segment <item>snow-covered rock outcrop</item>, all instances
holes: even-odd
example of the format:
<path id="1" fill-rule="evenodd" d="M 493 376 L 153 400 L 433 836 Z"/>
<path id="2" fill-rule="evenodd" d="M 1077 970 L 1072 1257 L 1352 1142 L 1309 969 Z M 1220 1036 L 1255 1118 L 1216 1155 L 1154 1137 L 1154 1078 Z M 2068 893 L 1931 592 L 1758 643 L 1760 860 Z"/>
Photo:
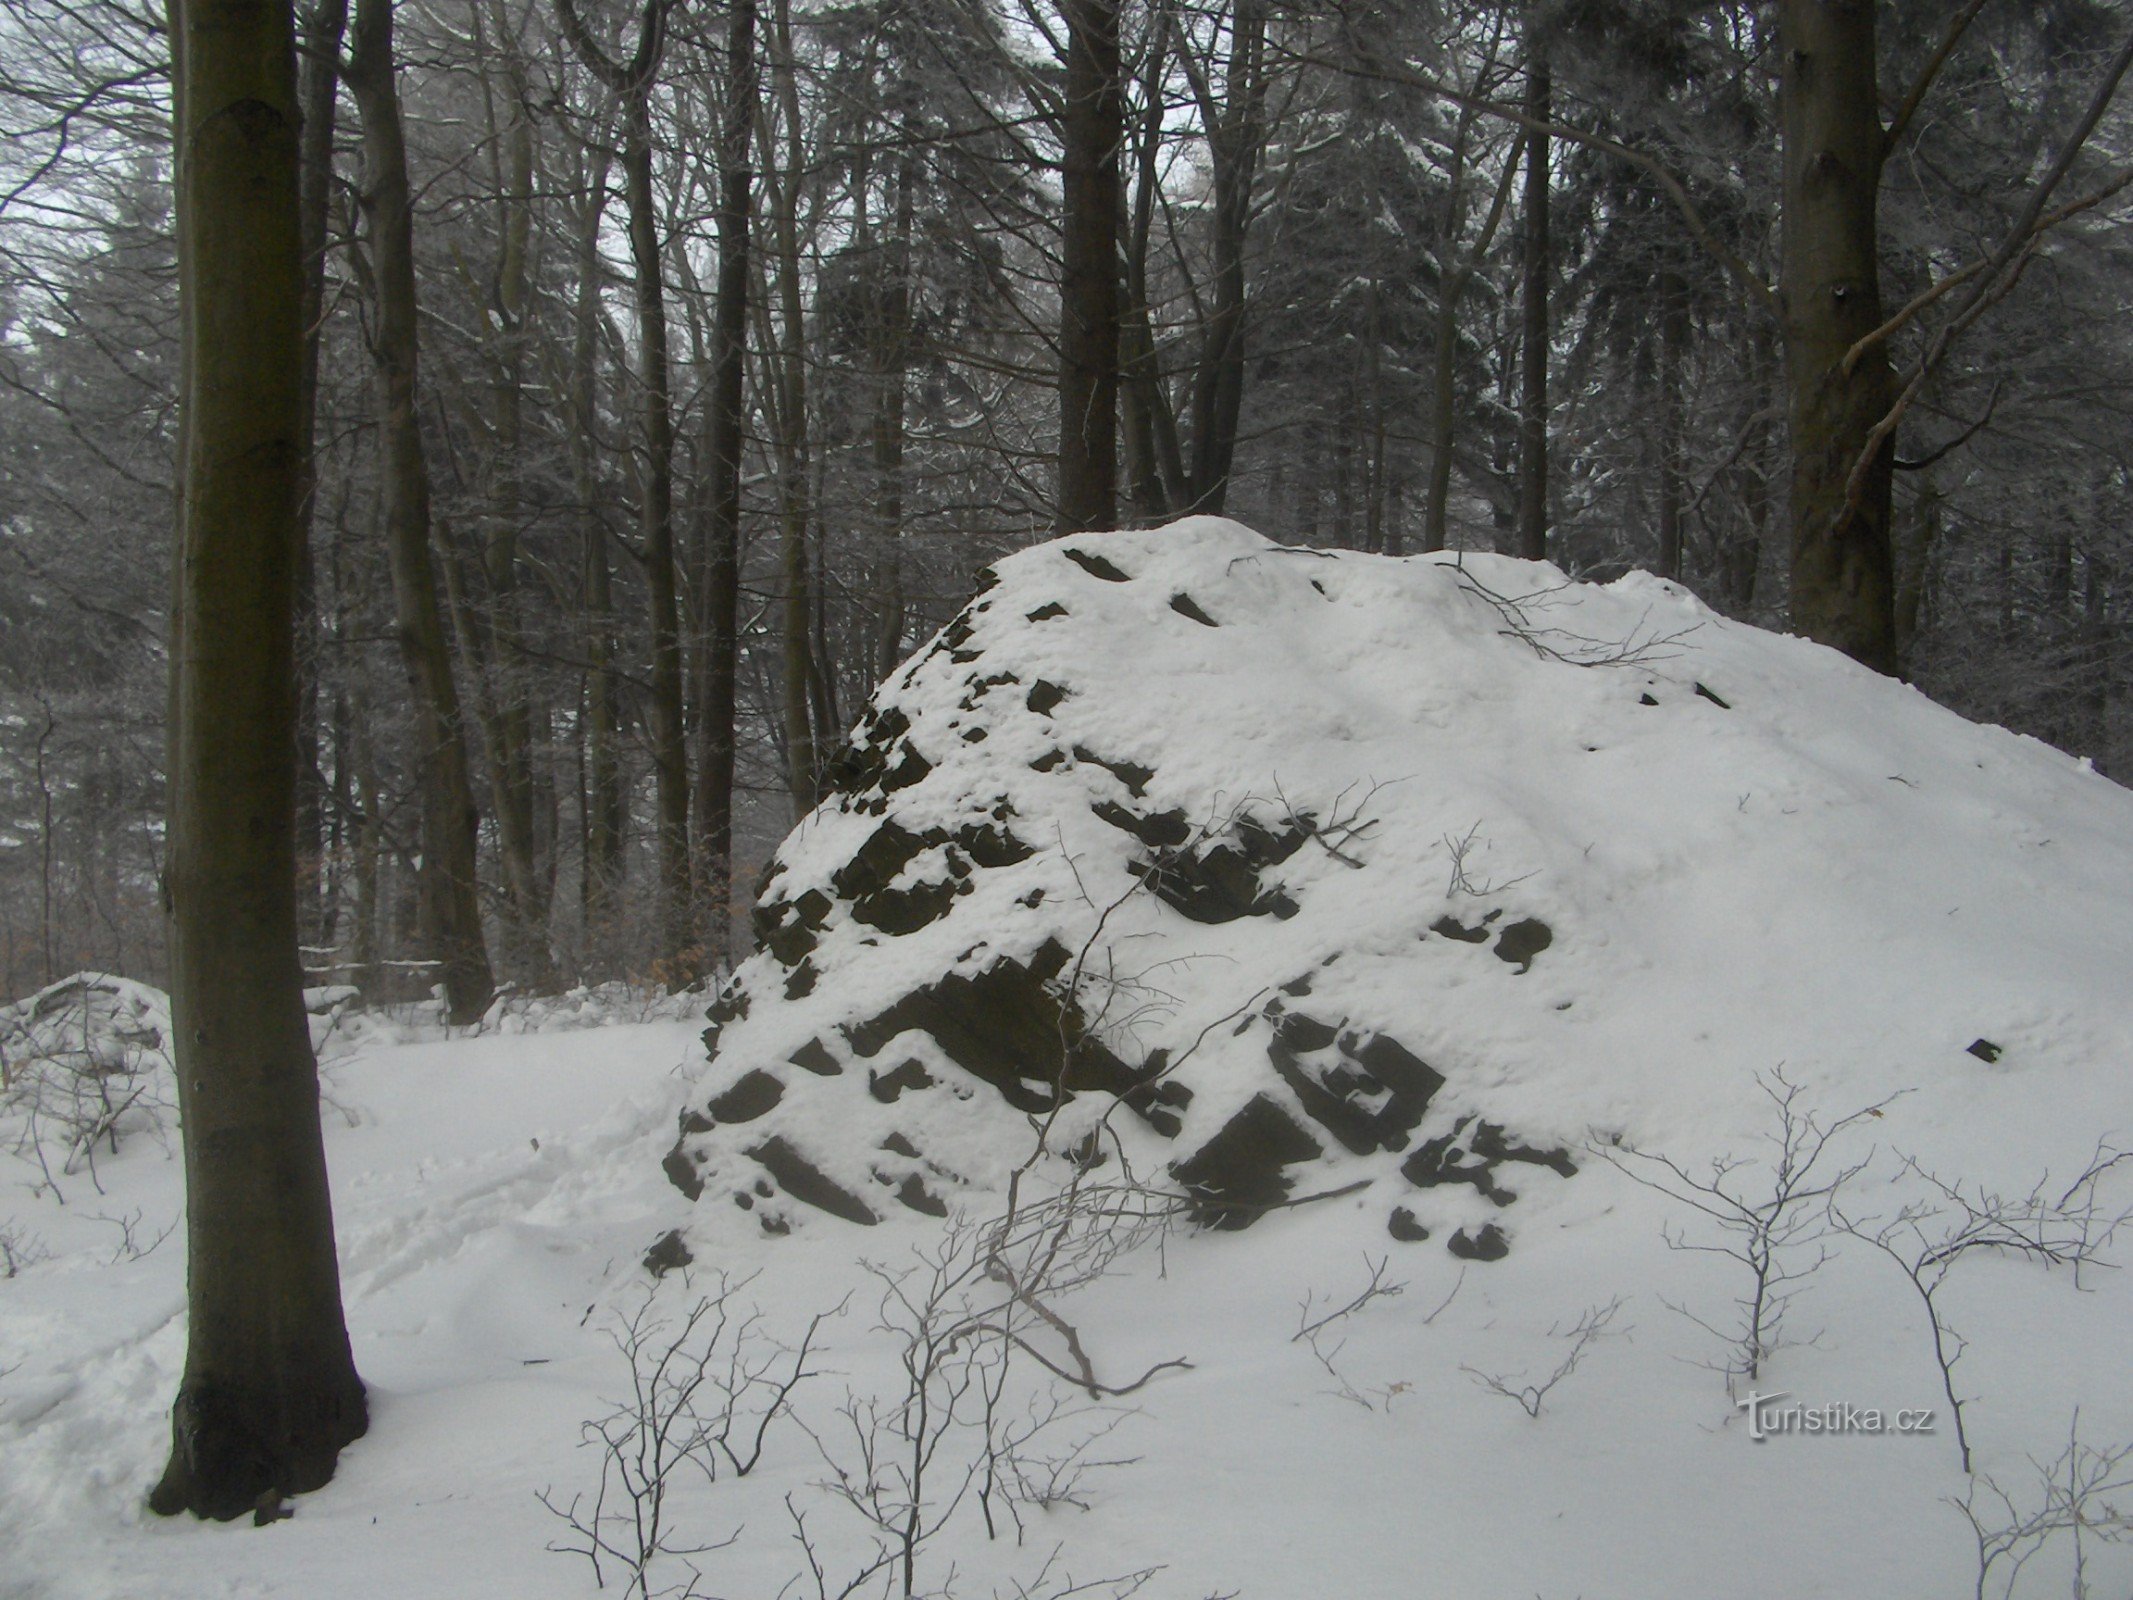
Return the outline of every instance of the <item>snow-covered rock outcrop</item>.
<path id="1" fill-rule="evenodd" d="M 711 1066 L 666 1165 L 677 1185 L 784 1232 L 815 1210 L 865 1224 L 903 1207 L 938 1214 L 1001 1182 L 1042 1136 L 1057 1161 L 1113 1161 L 1191 1198 L 1202 1221 L 1238 1227 L 1293 1199 L 1358 1185 L 1393 1236 L 1490 1259 L 1516 1240 L 1519 1195 L 1573 1178 L 1589 1141 L 1629 1128 L 1648 1141 L 1739 1106 L 1759 1071 L 1860 1091 L 2022 1071 L 2081 1030 L 2133 937 L 2133 796 L 2038 743 L 1973 725 L 1821 648 L 1719 619 L 1679 588 L 1641 574 L 1593 588 L 1542 565 L 1468 554 L 1394 558 L 1283 547 L 1227 520 L 1196 518 L 1153 531 L 1065 538 L 1004 559 L 981 595 L 883 688 L 833 767 L 831 795 L 785 841 L 765 876 L 754 920 L 760 942 L 712 1011 Z M 2050 867 L 2069 853 L 2090 864 L 2074 879 Z"/>

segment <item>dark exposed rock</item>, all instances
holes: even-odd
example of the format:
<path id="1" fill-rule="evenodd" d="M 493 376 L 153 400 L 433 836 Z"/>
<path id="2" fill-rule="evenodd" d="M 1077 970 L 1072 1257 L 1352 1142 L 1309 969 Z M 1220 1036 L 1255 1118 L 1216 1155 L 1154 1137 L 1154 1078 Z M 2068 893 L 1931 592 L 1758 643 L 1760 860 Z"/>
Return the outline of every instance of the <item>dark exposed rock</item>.
<path id="1" fill-rule="evenodd" d="M 1429 1230 L 1419 1222 L 1407 1207 L 1395 1207 L 1388 1218 L 1388 1232 L 1393 1239 L 1402 1242 L 1425 1242 L 1430 1236 Z"/>
<path id="2" fill-rule="evenodd" d="M 643 1259 L 643 1264 L 655 1279 L 663 1278 L 670 1272 L 690 1265 L 695 1258 L 688 1248 L 679 1229 L 673 1229 L 661 1236 L 647 1252 Z"/>
<path id="3" fill-rule="evenodd" d="M 1001 672 L 982 676 L 971 681 L 965 694 L 959 703 L 959 709 L 972 712 L 993 688 L 1019 684 L 1021 680 L 1014 672 Z"/>
<path id="4" fill-rule="evenodd" d="M 804 960 L 788 974 L 784 988 L 785 997 L 789 1000 L 803 998 L 814 990 L 818 974 L 811 957 Z"/>
<path id="5" fill-rule="evenodd" d="M 1552 931 L 1547 924 L 1536 919 L 1528 918 L 1507 925 L 1499 936 L 1494 952 L 1500 959 L 1517 966 L 1521 974 L 1530 971 L 1534 957 L 1552 944 Z"/>
<path id="6" fill-rule="evenodd" d="M 1026 699 L 1027 710 L 1040 715 L 1048 715 L 1066 698 L 1068 691 L 1056 683 L 1040 679 L 1030 689 Z"/>
<path id="7" fill-rule="evenodd" d="M 715 1055 L 718 1047 L 718 1038 L 727 1024 L 747 1017 L 750 1003 L 748 991 L 738 981 L 729 981 L 720 991 L 706 1013 L 708 1025 L 701 1036 L 708 1055 Z"/>
<path id="8" fill-rule="evenodd" d="M 1041 622 L 1069 615 L 1068 607 L 1054 600 L 1028 613 L 1025 619 L 1031 622 Z"/>
<path id="9" fill-rule="evenodd" d="M 892 818 L 883 822 L 831 878 L 836 895 L 850 903 L 855 921 L 896 937 L 918 931 L 945 914 L 959 890 L 957 880 L 968 876 L 971 862 L 988 867 L 1009 866 L 1031 856 L 1034 849 L 1005 828 L 989 823 L 968 825 L 952 834 L 938 828 L 916 833 Z M 923 851 L 944 847 L 947 877 L 898 886 L 895 881 Z"/>
<path id="10" fill-rule="evenodd" d="M 765 1115 L 779 1103 L 784 1093 L 784 1084 L 778 1077 L 761 1069 L 751 1069 L 707 1103 L 706 1110 L 713 1122 L 721 1124 L 745 1123 Z M 708 1123 L 705 1129 L 691 1129 L 684 1125 L 684 1132 L 707 1131 Z"/>
<path id="11" fill-rule="evenodd" d="M 1035 854 L 1035 848 L 1005 828 L 992 824 L 973 824 L 958 830 L 953 836 L 954 845 L 980 868 L 995 869 L 1018 864 Z"/>
<path id="12" fill-rule="evenodd" d="M 928 1190 L 922 1178 L 916 1172 L 907 1175 L 896 1188 L 896 1198 L 907 1207 L 920 1213 L 936 1217 L 947 1217 L 948 1205 Z"/>
<path id="13" fill-rule="evenodd" d="M 854 902 L 885 887 L 926 847 L 925 839 L 892 819 L 883 822 L 832 876 L 831 884 L 839 898 Z"/>
<path id="14" fill-rule="evenodd" d="M 1501 914 L 1493 911 L 1485 917 L 1480 925 L 1469 928 L 1447 914 L 1431 924 L 1431 931 L 1448 938 L 1469 943 L 1485 943 L 1490 936 L 1488 924 Z"/>
<path id="15" fill-rule="evenodd" d="M 677 1142 L 662 1160 L 662 1170 L 677 1189 L 692 1202 L 701 1198 L 704 1187 L 695 1162 L 681 1142 Z"/>
<path id="16" fill-rule="evenodd" d="M 1269 1062 L 1296 1095 L 1302 1108 L 1353 1154 L 1403 1150 L 1444 1078 L 1387 1035 L 1360 1037 L 1299 1013 L 1280 1014 L 1268 1045 Z M 1333 1060 L 1314 1064 L 1300 1058 L 1336 1047 Z"/>
<path id="17" fill-rule="evenodd" d="M 1649 693 L 1645 693 L 1640 696 L 1639 704 L 1643 706 L 1654 707 L 1661 703 Z"/>
<path id="18" fill-rule="evenodd" d="M 814 949 L 834 903 L 820 888 L 811 888 L 792 900 L 781 898 L 760 900 L 752 914 L 752 924 L 758 943 L 773 954 L 783 966 L 794 967 Z"/>
<path id="19" fill-rule="evenodd" d="M 879 1220 L 872 1210 L 836 1183 L 782 1137 L 775 1136 L 745 1152 L 764 1167 L 780 1189 L 793 1198 L 851 1222 L 870 1225 Z"/>
<path id="20" fill-rule="evenodd" d="M 915 1057 L 906 1060 L 885 1075 L 869 1071 L 869 1090 L 875 1099 L 884 1103 L 894 1103 L 906 1090 L 922 1090 L 933 1086 L 935 1079 Z"/>
<path id="21" fill-rule="evenodd" d="M 791 1063 L 819 1076 L 834 1076 L 842 1073 L 842 1064 L 820 1038 L 809 1040 L 792 1053 L 788 1059 Z"/>
<path id="22" fill-rule="evenodd" d="M 1067 548 L 1061 552 L 1066 558 L 1093 576 L 1108 582 L 1129 582 L 1129 575 L 1114 564 L 1102 557 L 1079 549 Z"/>
<path id="23" fill-rule="evenodd" d="M 1187 594 L 1181 592 L 1172 596 L 1170 603 L 1171 609 L 1196 622 L 1211 628 L 1220 626 Z"/>
<path id="24" fill-rule="evenodd" d="M 1147 785 L 1154 775 L 1154 769 L 1124 760 L 1109 760 L 1099 756 L 1081 745 L 1075 745 L 1071 751 L 1076 760 L 1101 767 L 1111 772 L 1127 789 L 1131 797 L 1145 798 Z"/>
<path id="25" fill-rule="evenodd" d="M 891 1153 L 915 1160 L 920 1158 L 920 1151 L 901 1133 L 893 1130 L 882 1140 L 880 1148 Z"/>
<path id="26" fill-rule="evenodd" d="M 1292 1051 L 1305 1052 L 1323 1049 L 1335 1043 L 1339 1033 L 1339 1025 L 1326 1023 L 1300 1012 L 1289 1011 L 1279 1016 L 1274 1025 L 1276 1037 Z"/>
<path id="27" fill-rule="evenodd" d="M 1055 769 L 1068 759 L 1066 752 L 1054 749 L 1028 763 L 1030 770 L 1042 773 L 1047 773 Z"/>
<path id="28" fill-rule="evenodd" d="M 853 737 L 836 751 L 824 767 L 823 778 L 825 793 L 854 795 L 875 786 L 887 771 L 889 748 L 909 730 L 908 717 L 900 710 L 893 708 L 883 711 L 869 709 L 854 731 Z"/>
<path id="29" fill-rule="evenodd" d="M 679 1135 L 684 1138 L 690 1135 L 711 1130 L 716 1124 L 711 1116 L 694 1109 L 685 1109 L 678 1116 Z"/>
<path id="30" fill-rule="evenodd" d="M 1458 1259 L 1488 1262 L 1502 1259 L 1510 1253 L 1508 1239 L 1496 1223 L 1487 1223 L 1471 1233 L 1465 1228 L 1458 1229 L 1447 1241 L 1447 1250 Z"/>
<path id="31" fill-rule="evenodd" d="M 917 784 L 930 774 L 933 765 L 913 746 L 907 743 L 899 760 L 884 774 L 878 786 L 883 796 Z"/>
<path id="32" fill-rule="evenodd" d="M 1694 686 L 1695 694 L 1726 710 L 1732 709 L 1731 704 L 1701 682 L 1697 682 Z"/>
<path id="33" fill-rule="evenodd" d="M 1446 1078 L 1388 1034 L 1379 1033 L 1364 1037 L 1345 1032 L 1339 1041 L 1341 1049 L 1401 1101 L 1413 1107 L 1416 1123 L 1445 1082 Z M 1411 1131 L 1414 1124 L 1410 1122 L 1403 1131 Z"/>
<path id="34" fill-rule="evenodd" d="M 1281 920 L 1294 915 L 1298 906 L 1283 890 L 1261 886 L 1260 873 L 1289 859 L 1309 836 L 1309 818 L 1292 818 L 1278 831 L 1248 817 L 1239 820 L 1224 834 L 1195 842 L 1189 848 L 1159 847 L 1149 861 L 1129 863 L 1128 869 L 1146 881 L 1152 893 L 1185 916 L 1202 923 L 1220 924 L 1248 915 L 1271 915 Z M 1144 842 L 1159 846 L 1161 842 L 1144 836 Z"/>
<path id="35" fill-rule="evenodd" d="M 1283 1168 L 1321 1156 L 1323 1148 L 1268 1095 L 1256 1095 L 1191 1157 L 1171 1165 L 1172 1176 L 1194 1199 L 1194 1217 L 1208 1227 L 1242 1229 L 1287 1198 L 1293 1185 Z"/>
<path id="36" fill-rule="evenodd" d="M 1183 1127 L 1181 1112 L 1190 1104 L 1193 1096 L 1189 1086 L 1174 1080 L 1155 1080 L 1153 1075 L 1167 1069 L 1167 1053 L 1157 1050 L 1142 1067 L 1144 1082 L 1121 1092 L 1121 1099 L 1155 1131 L 1166 1138 L 1177 1138 Z"/>
<path id="37" fill-rule="evenodd" d="M 952 879 L 922 882 L 903 888 L 884 887 L 855 901 L 853 907 L 854 919 L 892 936 L 905 936 L 929 925 L 947 912 L 958 892 L 958 884 Z"/>
<path id="38" fill-rule="evenodd" d="M 1137 813 L 1113 801 L 1105 800 L 1091 806 L 1092 813 L 1100 819 L 1138 839 L 1152 849 L 1180 846 L 1191 837 L 1192 830 L 1183 811 L 1173 810 L 1145 814 Z"/>
<path id="39" fill-rule="evenodd" d="M 2003 1054 L 2003 1048 L 1994 1042 L 1980 1037 L 1966 1047 L 1966 1052 L 1988 1064 L 1997 1062 Z"/>
<path id="40" fill-rule="evenodd" d="M 1496 1170 L 1507 1161 L 1545 1166 L 1567 1178 L 1577 1171 L 1566 1150 L 1558 1148 L 1538 1148 L 1509 1142 L 1502 1126 L 1470 1116 L 1460 1120 L 1449 1133 L 1420 1145 L 1401 1166 L 1402 1175 L 1417 1187 L 1425 1188 L 1454 1183 L 1467 1183 L 1498 1205 L 1507 1205 L 1516 1199 L 1516 1193 L 1497 1184 Z"/>
<path id="41" fill-rule="evenodd" d="M 1019 1110 L 1042 1111 L 1056 1103 L 1056 1090 L 1102 1089 L 1117 1093 L 1136 1085 L 1139 1076 L 1095 1038 L 1087 1036 L 1079 1011 L 1064 1005 L 1046 981 L 1066 964 L 1065 948 L 1052 941 L 1027 965 L 1002 957 L 975 975 L 948 973 L 934 984 L 910 993 L 869 1022 L 847 1031 L 856 1052 L 869 1059 L 907 1028 L 926 1032 L 958 1066 L 992 1085 Z"/>

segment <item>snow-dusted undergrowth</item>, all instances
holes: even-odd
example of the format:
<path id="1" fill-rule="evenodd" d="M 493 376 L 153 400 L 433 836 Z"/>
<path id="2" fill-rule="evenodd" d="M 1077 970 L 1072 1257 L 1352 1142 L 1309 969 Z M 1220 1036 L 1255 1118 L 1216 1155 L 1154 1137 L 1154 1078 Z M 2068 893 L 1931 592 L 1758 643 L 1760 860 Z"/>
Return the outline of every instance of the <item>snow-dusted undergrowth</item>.
<path id="1" fill-rule="evenodd" d="M 1031 550 L 878 701 L 845 789 L 786 844 L 773 907 L 827 884 L 803 948 L 753 958 L 708 1066 L 694 1020 L 392 1042 L 378 1035 L 328 1065 L 328 1137 L 352 1331 L 376 1419 L 332 1486 L 265 1531 L 158 1524 L 142 1513 L 182 1352 L 182 1242 L 128 1256 L 178 1216 L 178 1162 L 153 1139 L 129 1140 L 64 1207 L 17 1162 L 0 1215 L 43 1253 L 0 1287 L 0 1595 L 559 1596 L 591 1593 L 592 1573 L 536 1494 L 565 1505 L 599 1481 L 580 1424 L 613 1416 L 631 1378 L 611 1335 L 643 1314 L 672 1329 L 722 1281 L 769 1376 L 819 1312 L 806 1371 L 751 1473 L 677 1478 L 667 1511 L 677 1544 L 731 1543 L 693 1558 L 709 1595 L 816 1594 L 809 1548 L 834 1586 L 875 1548 L 861 1505 L 894 1496 L 897 1439 L 912 1318 L 944 1271 L 997 1298 L 1000 1264 L 970 1252 L 1042 1121 L 1043 1073 L 1019 1109 L 923 1029 L 867 1033 L 909 994 L 1054 941 L 1143 996 L 1091 1030 L 1130 1069 L 1166 1045 L 1190 1089 L 1171 1131 L 1129 1112 L 1113 1155 L 1162 1192 L 1194 1193 L 1180 1166 L 1260 1096 L 1319 1148 L 1275 1169 L 1289 1196 L 1343 1191 L 1224 1232 L 1173 1227 L 1048 1304 L 1107 1380 L 1151 1379 L 1101 1408 L 1018 1355 L 1002 1395 L 1020 1418 L 1070 1412 L 1024 1451 L 1025 1469 L 1092 1439 L 1067 1496 L 947 1500 L 976 1435 L 942 1434 L 916 1589 L 981 1597 L 1143 1574 L 1151 1596 L 1976 1595 L 1981 1547 L 2041 1510 L 2035 1538 L 1993 1558 L 1981 1592 L 2057 1595 L 2129 1591 L 2121 1492 L 2081 1496 L 2085 1532 L 2054 1531 L 2047 1466 L 2075 1485 L 2133 1435 L 2126 1276 L 2128 1165 L 2076 1185 L 2099 1151 L 2133 1140 L 2133 796 L 2038 744 L 1968 724 L 1820 649 L 1725 622 L 1649 577 L 1589 590 L 1515 561 L 1291 552 L 1207 521 Z M 1736 1232 L 1679 1196 L 1773 1194 L 1786 1096 L 1832 1143 L 1784 1260 L 1795 1292 L 1753 1384 L 1828 1420 L 1933 1410 L 1932 1431 L 1752 1436 L 1730 1333 L 1747 1283 Z M 1243 911 L 1201 921 L 1141 885 L 1164 836 L 1119 826 L 1182 811 L 1196 836 L 1244 817 L 1332 819 L 1366 796 L 1368 827 L 1218 880 Z M 1443 1080 L 1416 1122 L 1346 1144 L 1268 1048 L 1288 1014 L 1335 1030 L 1291 1038 L 1296 1073 L 1378 1115 L 1358 1049 L 1387 1036 Z M 1502 1166 L 1489 1182 L 1417 1183 L 1408 1161 L 1468 1116 L 1576 1167 Z M 1934 1290 L 1978 1474 L 1963 1473 L 1915 1267 L 1981 1215 L 2005 1234 L 1956 1253 Z M 862 1228 L 800 1203 L 756 1152 L 774 1136 L 879 1220 Z M 833 881 L 887 822 L 945 833 L 879 882 Z M 711 1109 L 751 1071 L 777 1079 L 775 1106 L 724 1121 Z M 1030 847 L 953 867 L 958 832 L 985 821 Z M 1461 1261 L 1443 1244 L 1493 1222 L 1512 1245 L 1502 1260 Z M 694 1261 L 653 1284 L 642 1257 L 676 1229 Z M 670 1183 L 677 1116 L 697 1120 L 682 1150 L 700 1201 Z M 956 1215 L 942 1220 L 897 1199 L 913 1173 Z M 1543 923 L 1548 944 L 1501 959 L 1505 929 Z M 1037 1352 L 1073 1371 L 1057 1328 L 1022 1324 Z M 909 1056 L 935 1086 L 872 1093 Z M 814 1040 L 837 1073 L 792 1062 Z M 1388 1231 L 1399 1207 L 1429 1239 Z"/>

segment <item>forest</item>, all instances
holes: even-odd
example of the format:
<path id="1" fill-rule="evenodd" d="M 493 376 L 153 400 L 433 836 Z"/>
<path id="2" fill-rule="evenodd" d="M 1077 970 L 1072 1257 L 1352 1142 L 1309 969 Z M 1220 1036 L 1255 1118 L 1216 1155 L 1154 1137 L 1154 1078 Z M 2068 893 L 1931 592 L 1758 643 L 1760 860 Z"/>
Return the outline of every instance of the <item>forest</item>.
<path id="1" fill-rule="evenodd" d="M 0 1559 L 6 1596 L 510 1594 L 917 1600 L 1625 1592 L 2095 1598 L 2133 1581 L 2133 1376 L 2122 1359 L 2133 1221 L 2133 827 L 2127 698 L 2133 15 L 2120 0 L 1411 0 L 169 0 L 0 0 Z"/>
<path id="2" fill-rule="evenodd" d="M 1714 5 L 1648 0 L 1352 6 L 1260 0 L 871 0 L 863 4 L 546 0 L 316 0 L 299 13 L 304 351 L 296 657 L 301 944 L 309 980 L 400 999 L 445 983 L 455 1019 L 479 1017 L 495 993 L 618 978 L 682 988 L 740 953 L 753 884 L 771 846 L 806 809 L 873 686 L 966 601 L 990 561 L 1052 534 L 1222 512 L 1290 544 L 1384 553 L 1505 550 L 1602 582 L 1638 567 L 1679 582 L 1720 613 L 1828 641 L 1947 704 L 2118 770 L 2125 759 L 2128 115 L 2116 102 L 2130 21 L 2116 4 Z M 0 36 L 0 966 L 9 995 L 87 967 L 163 982 L 164 722 L 180 363 L 166 19 L 132 0 L 6 0 Z"/>

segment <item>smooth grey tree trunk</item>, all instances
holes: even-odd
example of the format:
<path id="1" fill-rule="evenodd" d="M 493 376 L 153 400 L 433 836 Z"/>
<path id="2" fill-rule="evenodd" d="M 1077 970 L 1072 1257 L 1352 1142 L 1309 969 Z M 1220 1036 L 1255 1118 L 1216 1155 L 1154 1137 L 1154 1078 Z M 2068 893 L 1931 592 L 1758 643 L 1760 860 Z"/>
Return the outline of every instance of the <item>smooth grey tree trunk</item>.
<path id="1" fill-rule="evenodd" d="M 370 268 L 378 308 L 372 346 L 377 364 L 381 494 L 394 599 L 396 631 L 415 713 L 423 813 L 418 922 L 426 955 L 440 964 L 450 1021 L 462 1025 L 478 1020 L 495 994 L 481 920 L 477 876 L 478 816 L 457 691 L 432 558 L 430 484 L 417 408 L 418 326 L 410 189 L 395 72 L 391 0 L 357 0 L 346 76 L 361 116 L 366 168 L 364 205 L 369 217 Z"/>
<path id="2" fill-rule="evenodd" d="M 301 403 L 304 337 L 296 73 L 291 10 L 285 0 L 177 0 L 171 9 L 182 334 L 180 485 L 170 655 L 168 838 L 164 880 L 175 1058 L 187 1180 L 187 1356 L 173 1413 L 171 1458 L 149 1501 L 153 1510 L 226 1519 L 330 1480 L 341 1448 L 365 1432 L 368 1412 L 345 1330 L 298 942 L 295 867 L 296 704 L 293 617 L 302 492 Z"/>
<path id="3" fill-rule="evenodd" d="M 1107 529 L 1117 526 L 1117 449 L 1120 331 L 1118 244 L 1121 204 L 1120 150 L 1124 132 L 1118 0 L 1063 0 L 1067 47 L 1062 119 L 1063 239 L 1058 391 L 1060 403 L 1057 526 L 1061 532 Z"/>
<path id="4" fill-rule="evenodd" d="M 1870 447 L 1873 433 L 1895 404 L 1894 382 L 1885 340 L 1873 340 L 1855 360 L 1847 357 L 1882 321 L 1877 203 L 1887 139 L 1878 108 L 1875 13 L 1873 0 L 1784 0 L 1778 8 L 1783 169 L 1780 285 L 1791 441 L 1791 616 L 1799 631 L 1885 673 L 1898 670 L 1891 529 L 1894 435 Z"/>

